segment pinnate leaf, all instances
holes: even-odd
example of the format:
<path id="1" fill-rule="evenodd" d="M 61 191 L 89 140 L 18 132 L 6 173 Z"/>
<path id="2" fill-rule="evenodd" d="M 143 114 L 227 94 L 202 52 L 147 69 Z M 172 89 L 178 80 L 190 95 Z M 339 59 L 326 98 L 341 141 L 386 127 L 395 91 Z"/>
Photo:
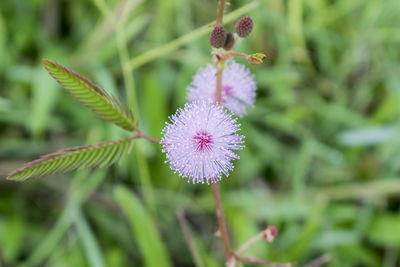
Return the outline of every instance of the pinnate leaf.
<path id="1" fill-rule="evenodd" d="M 110 141 L 89 145 L 79 146 L 60 150 L 54 153 L 45 155 L 36 160 L 27 163 L 22 167 L 10 173 L 7 177 L 7 179 L 19 181 L 23 181 L 29 178 L 43 176 L 59 172 L 65 172 L 83 168 L 100 167 L 104 167 L 116 162 L 127 153 L 130 151 L 134 139 L 134 137 L 114 141 Z"/>
<path id="2" fill-rule="evenodd" d="M 80 102 L 91 110 L 97 115 L 104 119 L 117 125 L 127 130 L 132 131 L 136 129 L 136 124 L 134 120 L 132 112 L 123 104 L 117 99 L 109 94 L 104 90 L 86 78 L 75 72 L 65 67 L 60 64 L 48 59 L 42 59 L 45 67 L 51 76 L 65 89 Z"/>

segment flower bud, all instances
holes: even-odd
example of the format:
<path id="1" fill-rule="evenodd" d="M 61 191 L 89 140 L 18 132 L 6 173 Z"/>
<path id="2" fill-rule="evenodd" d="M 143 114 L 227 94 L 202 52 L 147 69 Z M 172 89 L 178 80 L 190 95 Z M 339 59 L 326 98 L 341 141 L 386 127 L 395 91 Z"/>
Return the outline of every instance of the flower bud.
<path id="1" fill-rule="evenodd" d="M 268 226 L 264 232 L 263 238 L 267 241 L 269 242 L 273 242 L 278 233 L 278 231 L 276 227 L 273 225 L 269 225 L 271 226 Z"/>
<path id="2" fill-rule="evenodd" d="M 232 33 L 230 32 L 229 31 L 226 35 L 226 39 L 223 47 L 225 50 L 231 50 L 234 44 L 234 38 Z"/>
<path id="3" fill-rule="evenodd" d="M 259 65 L 263 63 L 263 59 L 267 56 L 265 54 L 259 53 L 255 53 L 251 55 L 249 55 L 247 59 L 250 64 L 255 65 Z"/>
<path id="4" fill-rule="evenodd" d="M 243 38 L 249 35 L 252 30 L 253 26 L 253 22 L 252 18 L 248 16 L 244 16 L 237 21 L 235 25 L 235 31 L 238 35 L 239 37 Z"/>
<path id="5" fill-rule="evenodd" d="M 218 25 L 211 31 L 210 36 L 210 45 L 213 47 L 217 48 L 221 48 L 224 44 L 226 39 L 226 35 L 224 27 L 220 25 Z"/>

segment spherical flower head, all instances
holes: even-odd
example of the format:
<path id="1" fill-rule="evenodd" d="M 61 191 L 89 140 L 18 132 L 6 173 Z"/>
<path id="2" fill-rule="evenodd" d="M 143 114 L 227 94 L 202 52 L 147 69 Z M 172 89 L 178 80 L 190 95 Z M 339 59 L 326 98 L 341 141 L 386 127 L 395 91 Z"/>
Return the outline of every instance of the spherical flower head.
<path id="1" fill-rule="evenodd" d="M 238 36 L 243 38 L 248 36 L 252 30 L 253 26 L 253 22 L 252 18 L 248 16 L 244 16 L 237 21 L 235 25 L 235 31 L 238 35 Z"/>
<path id="2" fill-rule="evenodd" d="M 246 67 L 231 60 L 223 71 L 222 78 L 221 104 L 238 116 L 242 116 L 246 113 L 246 109 L 254 105 L 256 94 L 256 84 L 254 80 L 254 77 Z M 191 84 L 188 88 L 188 101 L 207 100 L 215 101 L 216 93 L 216 70 L 215 66 L 209 65 L 201 70 L 194 76 Z"/>
<path id="3" fill-rule="evenodd" d="M 225 43 L 226 35 L 224 27 L 220 25 L 219 25 L 215 27 L 214 27 L 210 34 L 210 45 L 213 47 L 217 48 L 221 48 Z"/>
<path id="4" fill-rule="evenodd" d="M 232 151 L 242 149 L 243 137 L 237 134 L 240 126 L 236 121 L 224 108 L 209 101 L 196 101 L 185 105 L 184 109 L 179 109 L 175 114 L 170 117 L 171 122 L 167 122 L 165 127 L 162 132 L 163 136 L 161 143 L 171 168 L 180 174 L 180 176 L 187 178 L 194 183 L 211 183 L 219 181 L 222 175 L 228 176 L 229 173 L 233 168 L 232 160 L 240 157 Z"/>

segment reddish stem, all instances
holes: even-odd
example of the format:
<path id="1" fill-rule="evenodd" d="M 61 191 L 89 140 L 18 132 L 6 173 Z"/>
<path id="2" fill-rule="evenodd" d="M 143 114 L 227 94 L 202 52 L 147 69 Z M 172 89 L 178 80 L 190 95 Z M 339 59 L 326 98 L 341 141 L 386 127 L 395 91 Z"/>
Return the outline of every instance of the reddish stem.
<path id="1" fill-rule="evenodd" d="M 218 105 L 221 101 L 222 83 L 222 67 L 220 66 L 221 64 L 219 61 L 217 64 L 216 87 L 216 94 L 215 101 Z"/>
<path id="2" fill-rule="evenodd" d="M 159 144 L 160 146 L 160 141 L 154 138 L 148 136 L 144 134 L 139 130 L 137 134 L 133 137 L 138 138 L 142 138 L 147 140 L 156 144 Z"/>
<path id="3" fill-rule="evenodd" d="M 227 260 L 228 262 L 232 255 L 232 253 L 230 248 L 230 244 L 228 232 L 222 207 L 219 190 L 219 187 L 217 183 L 211 183 L 211 185 L 215 202 L 216 211 L 216 215 L 219 227 L 219 233 L 222 240 L 225 254 Z"/>
<path id="4" fill-rule="evenodd" d="M 220 25 L 222 24 L 222 20 L 224 12 L 225 4 L 225 0 L 219 0 L 219 2 L 217 14 L 216 25 Z"/>
<path id="5" fill-rule="evenodd" d="M 222 60 L 226 60 L 230 58 L 231 57 L 239 57 L 243 58 L 247 60 L 249 60 L 249 55 L 242 53 L 232 52 L 230 52 L 226 54 L 222 57 Z"/>
<path id="6" fill-rule="evenodd" d="M 227 263 L 229 262 L 232 256 L 232 252 L 230 246 L 229 236 L 223 211 L 220 196 L 219 187 L 217 183 L 211 183 L 216 210 L 216 215 L 219 227 L 219 233 L 222 241 Z M 215 103 L 218 104 L 221 102 L 222 78 L 222 68 L 225 61 L 218 60 L 216 64 L 217 71 L 216 84 L 216 94 Z M 223 15 L 225 4 L 225 0 L 220 0 L 218 7 L 218 13 L 216 22 L 219 26 L 222 22 Z"/>
<path id="7" fill-rule="evenodd" d="M 266 265 L 272 267 L 290 267 L 294 266 L 290 263 L 281 263 L 271 262 L 256 258 L 257 257 L 235 255 L 237 256 L 236 257 L 239 261 L 243 261 L 247 262 L 260 264 L 262 265 Z"/>
<path id="8" fill-rule="evenodd" d="M 252 238 L 244 243 L 240 248 L 236 250 L 236 254 L 240 254 L 246 249 L 254 243 L 263 238 L 265 231 L 262 231 Z"/>

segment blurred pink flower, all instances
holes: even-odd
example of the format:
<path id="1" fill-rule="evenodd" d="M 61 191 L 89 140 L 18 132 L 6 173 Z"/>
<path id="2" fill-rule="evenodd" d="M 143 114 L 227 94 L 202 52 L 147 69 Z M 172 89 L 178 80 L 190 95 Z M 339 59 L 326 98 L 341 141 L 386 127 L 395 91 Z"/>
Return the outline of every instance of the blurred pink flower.
<path id="1" fill-rule="evenodd" d="M 233 61 L 227 63 L 227 67 L 223 70 L 222 81 L 221 104 L 230 110 L 235 114 L 242 117 L 245 114 L 247 107 L 253 107 L 256 95 L 256 84 L 254 80 L 254 77 L 246 67 Z M 193 78 L 192 84 L 188 88 L 188 102 L 199 100 L 215 100 L 216 92 L 216 68 L 212 65 L 208 65 L 208 66 L 200 70 Z"/>

